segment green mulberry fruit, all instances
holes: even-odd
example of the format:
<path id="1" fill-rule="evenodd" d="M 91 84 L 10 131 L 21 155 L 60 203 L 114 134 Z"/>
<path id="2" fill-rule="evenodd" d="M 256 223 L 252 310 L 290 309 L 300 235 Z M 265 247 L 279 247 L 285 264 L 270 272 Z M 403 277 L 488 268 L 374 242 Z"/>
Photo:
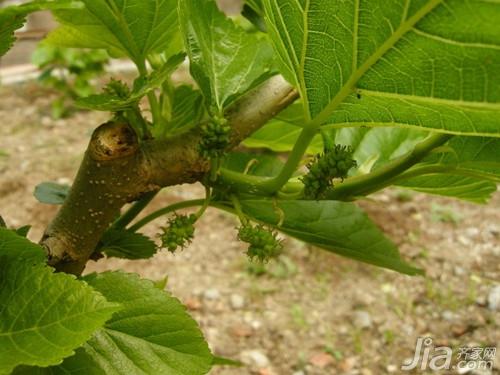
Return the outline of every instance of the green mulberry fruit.
<path id="1" fill-rule="evenodd" d="M 201 126 L 201 140 L 199 147 L 200 154 L 205 158 L 214 158 L 222 156 L 225 152 L 230 143 L 230 134 L 231 128 L 228 124 L 226 119 L 213 119 L 213 120 Z"/>
<path id="2" fill-rule="evenodd" d="M 109 95 L 119 97 L 117 98 L 123 99 L 127 99 L 130 97 L 131 93 L 129 87 L 123 81 L 114 79 L 115 78 L 111 78 L 110 82 L 108 82 L 104 88 L 104 92 Z"/>
<path id="3" fill-rule="evenodd" d="M 328 149 L 322 154 L 318 154 L 313 161 L 307 165 L 309 172 L 301 178 L 304 185 L 304 194 L 307 199 L 317 199 L 322 198 L 329 189 L 333 187 L 332 179 L 337 178 L 343 179 L 347 177 L 349 170 L 357 165 L 356 161 L 352 158 L 353 152 L 350 146 L 335 145 L 335 147 Z"/>
<path id="4" fill-rule="evenodd" d="M 238 239 L 249 244 L 247 252 L 248 257 L 252 260 L 256 259 L 261 262 L 265 262 L 272 258 L 276 258 L 281 253 L 283 246 L 281 241 L 277 237 L 277 233 L 268 228 L 266 228 L 262 225 L 252 226 L 250 224 L 246 224 L 239 227 Z"/>
<path id="5" fill-rule="evenodd" d="M 168 220 L 168 226 L 162 228 L 163 232 L 161 236 L 162 247 L 173 253 L 179 247 L 184 248 L 193 238 L 195 229 L 193 224 L 197 221 L 197 216 L 193 214 L 189 215 L 176 215 Z"/>

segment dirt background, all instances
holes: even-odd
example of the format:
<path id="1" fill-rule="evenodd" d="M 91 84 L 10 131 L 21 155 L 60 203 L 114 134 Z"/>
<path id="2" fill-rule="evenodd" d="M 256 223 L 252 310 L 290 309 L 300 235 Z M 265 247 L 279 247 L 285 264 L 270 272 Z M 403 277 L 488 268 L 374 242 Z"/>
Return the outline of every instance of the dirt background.
<path id="1" fill-rule="evenodd" d="M 86 272 L 121 269 L 155 280 L 168 276 L 167 289 L 185 303 L 202 328 L 213 351 L 220 355 L 243 360 L 247 365 L 243 368 L 217 368 L 211 374 L 280 374 L 399 374 L 402 361 L 413 356 L 417 336 L 431 336 L 435 344 L 450 346 L 457 350 L 463 346 L 500 346 L 500 312 L 487 304 L 500 296 L 500 194 L 496 194 L 488 207 L 400 190 L 389 189 L 359 203 L 380 226 L 400 247 L 404 258 L 426 269 L 427 277 L 410 277 L 359 263 L 310 247 L 292 239 L 285 239 L 285 253 L 279 261 L 260 267 L 250 265 L 244 254 L 244 246 L 235 240 L 235 218 L 211 208 L 197 225 L 195 239 L 190 247 L 176 255 L 162 251 L 150 260 L 133 262 L 113 259 L 90 263 Z M 0 88 L 0 213 L 11 227 L 33 224 L 29 237 L 37 242 L 44 228 L 56 212 L 57 207 L 38 203 L 32 195 L 35 186 L 42 181 L 71 183 L 92 130 L 107 119 L 107 113 L 76 112 L 69 119 L 53 120 L 50 116 L 50 104 L 55 95 L 33 83 Z M 156 198 L 148 211 L 179 200 L 201 197 L 204 191 L 198 186 L 180 186 L 166 189 Z M 146 232 L 154 236 L 166 219 L 161 219 L 146 228 Z"/>

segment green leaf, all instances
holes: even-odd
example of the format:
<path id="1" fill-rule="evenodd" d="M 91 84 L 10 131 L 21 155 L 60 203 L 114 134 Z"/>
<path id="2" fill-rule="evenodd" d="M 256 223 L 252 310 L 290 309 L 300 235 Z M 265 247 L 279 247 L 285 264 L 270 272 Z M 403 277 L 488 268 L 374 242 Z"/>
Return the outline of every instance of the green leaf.
<path id="1" fill-rule="evenodd" d="M 214 0 L 184 0 L 179 3 L 179 13 L 181 29 L 185 39 L 185 44 L 190 60 L 190 68 L 192 76 L 197 82 L 205 97 L 207 105 L 214 106 L 219 113 L 233 100 L 257 85 L 273 74 L 273 64 L 274 54 L 271 46 L 263 35 L 246 33 L 243 29 L 238 27 L 219 10 Z"/>
<path id="2" fill-rule="evenodd" d="M 273 155 L 268 155 L 254 154 L 239 152 L 230 152 L 224 159 L 222 167 L 229 170 L 241 173 L 246 173 L 250 175 L 272 177 L 277 175 L 281 170 L 283 166 L 283 162 L 277 157 Z"/>
<path id="3" fill-rule="evenodd" d="M 266 32 L 266 27 L 264 18 L 264 14 L 262 4 L 260 0 L 250 0 L 245 2 L 241 15 L 249 20 L 257 29 L 261 31 Z"/>
<path id="4" fill-rule="evenodd" d="M 8 8 L 0 10 L 0 57 L 4 55 L 12 46 L 16 39 L 14 36 L 14 32 L 18 29 L 22 27 L 26 21 L 26 15 L 27 13 L 19 11 L 14 11 L 11 9 L 18 9 L 17 7 L 15 8 Z"/>
<path id="5" fill-rule="evenodd" d="M 53 12 L 56 19 L 61 25 L 50 32 L 44 41 L 45 44 L 57 47 L 103 49 L 107 51 L 109 55 L 116 58 L 126 56 L 127 52 L 113 34 L 97 19 L 85 8 L 78 8 L 80 9 L 60 10 Z"/>
<path id="6" fill-rule="evenodd" d="M 17 259 L 28 264 L 43 264 L 46 260 L 46 255 L 42 248 L 12 231 L 4 228 L 0 228 L 0 256 L 7 261 L 11 261 Z M 0 263 L 1 269 L 4 270 L 3 263 Z"/>
<path id="7" fill-rule="evenodd" d="M 76 101 L 76 105 L 82 108 L 103 111 L 121 111 L 131 107 L 137 104 L 139 100 L 153 90 L 161 86 L 163 82 L 169 78 L 172 73 L 185 58 L 184 52 L 173 56 L 159 69 L 154 71 L 147 77 L 140 77 L 135 81 L 133 90 L 128 98 L 122 98 L 118 96 L 105 93 L 81 98 Z"/>
<path id="8" fill-rule="evenodd" d="M 146 58 L 150 53 L 156 52 L 160 53 L 167 49 L 169 45 L 174 39 L 179 37 L 179 32 L 176 9 L 177 5 L 177 0 L 111 0 L 107 1 L 95 0 L 81 0 L 85 5 L 85 9 L 56 12 L 56 19 L 64 25 L 57 29 L 49 35 L 48 42 L 58 45 L 70 47 L 105 48 L 114 56 L 127 55 L 139 66 L 143 66 Z"/>
<path id="9" fill-rule="evenodd" d="M 32 226 L 30 225 L 27 225 L 20 227 L 15 230 L 16 234 L 17 234 L 22 237 L 27 237 L 28 234 Z"/>
<path id="10" fill-rule="evenodd" d="M 173 93 L 171 113 L 169 114 L 170 118 L 165 125 L 161 124 L 155 124 L 153 131 L 153 135 L 158 138 L 180 133 L 192 127 L 197 125 L 199 120 L 203 114 L 202 97 L 201 92 L 187 85 L 182 85 L 175 88 Z"/>
<path id="11" fill-rule="evenodd" d="M 12 6 L 0 9 L 0 57 L 4 55 L 12 46 L 15 41 L 14 32 L 19 29 L 25 24 L 27 15 L 33 12 L 46 9 L 53 9 L 70 7 L 76 2 L 69 0 L 45 1 L 39 0 L 30 2 L 17 6 Z"/>
<path id="12" fill-rule="evenodd" d="M 496 183 L 500 183 L 500 158 L 499 154 L 500 146 L 500 139 L 496 138 L 474 137 L 453 137 L 440 151 L 430 155 L 423 162 L 428 165 L 450 166 L 450 172 L 465 174 L 471 176 L 490 180 Z"/>
<path id="13" fill-rule="evenodd" d="M 35 198 L 41 203 L 58 205 L 63 204 L 69 192 L 71 187 L 67 185 L 51 182 L 44 182 L 36 186 L 34 193 Z"/>
<path id="14" fill-rule="evenodd" d="M 397 185 L 426 193 L 454 197 L 478 203 L 486 203 L 497 189 L 497 185 L 500 181 L 500 160 L 498 153 L 500 142 L 499 138 L 465 137 L 458 136 L 452 138 L 446 145 L 436 150 L 420 163 L 410 169 L 399 177 Z"/>
<path id="15" fill-rule="evenodd" d="M 62 359 L 69 356 L 90 337 L 93 332 L 104 324 L 119 307 L 118 304 L 107 302 L 103 296 L 95 291 L 84 282 L 76 280 L 74 276 L 62 273 L 54 273 L 52 268 L 45 266 L 45 253 L 43 249 L 11 231 L 0 228 L 0 373 L 10 373 L 17 365 L 30 365 L 47 366 L 60 363 Z"/>
<path id="16" fill-rule="evenodd" d="M 413 150 L 415 146 L 426 138 L 430 133 L 415 129 L 388 127 L 386 128 L 366 128 L 362 129 L 356 128 L 345 128 L 339 129 L 334 132 L 334 141 L 339 144 L 350 145 L 354 151 L 353 156 L 359 165 L 363 165 L 373 158 L 377 158 L 371 170 L 374 170 L 401 156 Z"/>
<path id="17" fill-rule="evenodd" d="M 468 1 L 421 0 L 417 1 L 375 0 L 370 2 L 350 1 L 264 0 L 268 30 L 282 62 L 284 75 L 298 87 L 305 105 L 306 120 L 313 120 L 316 125 L 327 123 L 342 126 L 387 126 L 416 127 L 457 134 L 500 136 L 500 74 L 500 2 L 474 0 Z"/>
<path id="18" fill-rule="evenodd" d="M 500 147 L 500 140 L 496 138 L 473 137 L 455 136 L 444 146 L 437 149 L 422 161 L 399 176 L 393 183 L 397 185 L 426 193 L 454 197 L 478 203 L 483 203 L 489 200 L 496 189 L 495 185 L 500 179 L 500 160 L 497 155 Z M 387 127 L 389 128 L 345 128 L 332 130 L 331 135 L 336 143 L 350 145 L 354 150 L 354 158 L 358 164 L 359 168 L 352 171 L 352 175 L 359 175 L 368 173 L 377 169 L 413 150 L 415 146 L 426 138 L 430 133 L 416 129 Z"/>
<path id="19" fill-rule="evenodd" d="M 187 313 L 179 301 L 157 287 L 150 281 L 142 280 L 136 275 L 114 272 L 107 272 L 102 274 L 91 274 L 84 278 L 92 287 L 99 291 L 109 300 L 122 304 L 125 308 L 114 315 L 104 328 L 98 330 L 76 355 L 64 361 L 62 365 L 66 371 L 72 374 L 99 375 L 107 374 L 120 375 L 140 374 L 149 375 L 199 375 L 207 373 L 212 366 L 213 358 L 196 323 Z M 57 367 L 54 372 L 46 372 L 47 374 L 60 373 Z"/>
<path id="20" fill-rule="evenodd" d="M 107 230 L 101 240 L 102 246 L 98 249 L 109 257 L 113 257 L 129 259 L 146 259 L 151 257 L 155 254 L 157 249 L 155 243 L 148 237 L 142 234 L 125 230 Z"/>
<path id="21" fill-rule="evenodd" d="M 244 212 L 258 221 L 274 226 L 284 233 L 308 243 L 349 258 L 410 275 L 418 274 L 422 271 L 407 264 L 401 259 L 397 248 L 379 229 L 367 216 L 363 211 L 354 204 L 336 201 L 278 201 L 274 203 L 270 200 L 242 200 L 241 204 Z M 283 219 L 281 226 L 276 225 Z"/>
<path id="22" fill-rule="evenodd" d="M 243 141 L 243 146 L 250 148 L 266 148 L 276 152 L 287 152 L 292 150 L 303 128 L 282 121 L 273 119 L 268 123 Z M 306 152 L 313 155 L 323 151 L 323 144 L 320 134 L 313 139 Z"/>
<path id="23" fill-rule="evenodd" d="M 88 356 L 83 348 L 78 348 L 75 352 L 76 354 L 65 359 L 64 362 L 59 365 L 46 368 L 35 367 L 31 366 L 18 366 L 11 375 L 86 375 L 108 375 L 95 364 L 90 356 Z"/>
<path id="24" fill-rule="evenodd" d="M 470 201 L 476 203 L 486 203 L 497 189 L 496 184 L 490 181 L 478 178 L 456 175 L 452 173 L 444 174 L 427 173 L 419 176 L 407 179 L 396 184 L 420 192 L 457 198 Z"/>
<path id="25" fill-rule="evenodd" d="M 303 105 L 299 102 L 295 102 L 283 111 L 279 113 L 265 125 L 259 129 L 243 141 L 243 145 L 250 148 L 267 148 L 276 152 L 287 152 L 292 150 L 302 129 L 306 122 L 304 116 Z M 308 154 L 315 154 L 323 151 L 323 144 L 320 134 L 313 139 L 307 150 Z"/>

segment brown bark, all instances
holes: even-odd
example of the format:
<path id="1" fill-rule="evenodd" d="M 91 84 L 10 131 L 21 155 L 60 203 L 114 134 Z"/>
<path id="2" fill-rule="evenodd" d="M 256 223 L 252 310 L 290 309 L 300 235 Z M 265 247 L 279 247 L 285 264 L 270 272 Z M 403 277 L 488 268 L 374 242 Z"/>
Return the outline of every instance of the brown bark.
<path id="1" fill-rule="evenodd" d="M 47 228 L 41 243 L 47 250 L 49 263 L 61 271 L 80 275 L 103 234 L 118 215 L 124 204 L 136 200 L 143 194 L 168 186 L 199 181 L 209 169 L 209 162 L 200 156 L 197 150 L 200 139 L 197 127 L 188 133 L 171 139 L 146 141 L 139 143 L 132 129 L 127 124 L 110 122 L 102 125 L 95 130 L 71 190 L 63 205 L 51 224 Z M 275 76 L 245 96 L 228 109 L 226 116 L 232 129 L 231 147 L 234 147 L 291 103 L 298 97 L 298 92 L 279 76 Z"/>

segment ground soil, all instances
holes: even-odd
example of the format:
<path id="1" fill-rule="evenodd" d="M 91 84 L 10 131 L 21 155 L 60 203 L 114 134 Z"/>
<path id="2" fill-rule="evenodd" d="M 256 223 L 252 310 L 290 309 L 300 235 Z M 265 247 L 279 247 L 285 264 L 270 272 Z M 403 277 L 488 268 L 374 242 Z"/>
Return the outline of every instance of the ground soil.
<path id="1" fill-rule="evenodd" d="M 292 239 L 285 239 L 285 253 L 279 261 L 260 268 L 249 265 L 244 253 L 244 246 L 235 240 L 235 219 L 228 214 L 210 209 L 197 226 L 195 239 L 189 248 L 175 255 L 163 251 L 147 261 L 130 261 L 110 259 L 90 263 L 87 272 L 121 269 L 155 280 L 168 276 L 167 289 L 185 303 L 202 328 L 213 351 L 222 356 L 244 360 L 250 364 L 242 368 L 221 368 L 213 370 L 211 374 L 280 374 L 399 374 L 402 362 L 413 355 L 417 336 L 431 336 L 436 344 L 457 348 L 468 345 L 493 346 L 500 347 L 500 312 L 488 308 L 487 299 L 494 287 L 500 283 L 500 195 L 496 194 L 488 206 L 474 204 L 391 189 L 377 194 L 359 203 L 382 229 L 400 246 L 403 258 L 426 269 L 427 277 L 410 277 L 359 263 L 310 247 Z M 93 128 L 108 118 L 106 113 L 75 112 L 69 119 L 53 120 L 50 116 L 50 104 L 55 95 L 33 83 L 0 88 L 0 213 L 11 227 L 32 224 L 30 239 L 38 240 L 47 224 L 57 211 L 57 207 L 38 203 L 32 193 L 36 185 L 44 180 L 71 183 Z M 204 195 L 199 186 L 179 186 L 166 189 L 154 201 L 150 210 L 172 202 Z M 165 221 L 160 220 L 146 228 L 146 232 L 154 236 Z"/>

